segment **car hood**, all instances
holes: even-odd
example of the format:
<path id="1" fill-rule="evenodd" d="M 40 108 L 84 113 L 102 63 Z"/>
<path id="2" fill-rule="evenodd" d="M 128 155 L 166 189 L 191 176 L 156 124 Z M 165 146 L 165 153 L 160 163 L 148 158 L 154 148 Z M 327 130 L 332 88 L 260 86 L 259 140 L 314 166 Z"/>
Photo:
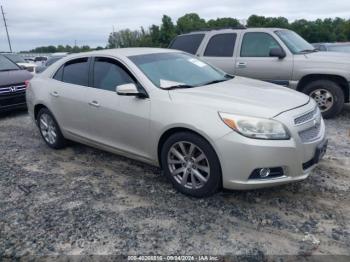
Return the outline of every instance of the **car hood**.
<path id="1" fill-rule="evenodd" d="M 16 84 L 24 83 L 24 81 L 29 80 L 34 76 L 31 74 L 26 70 L 14 70 L 12 71 L 0 71 L 0 86 L 4 86 Z"/>
<path id="2" fill-rule="evenodd" d="M 323 52 L 319 51 L 321 52 L 314 52 L 305 54 L 305 57 L 308 59 L 315 61 L 329 63 L 346 64 L 350 65 L 350 55 L 349 53 L 333 52 Z"/>
<path id="3" fill-rule="evenodd" d="M 301 106 L 308 103 L 310 99 L 308 96 L 285 87 L 251 79 L 236 76 L 234 79 L 216 84 L 186 89 L 177 89 L 168 91 L 173 102 L 211 107 L 216 110 L 223 112 L 258 117 L 271 118 L 281 113 Z"/>

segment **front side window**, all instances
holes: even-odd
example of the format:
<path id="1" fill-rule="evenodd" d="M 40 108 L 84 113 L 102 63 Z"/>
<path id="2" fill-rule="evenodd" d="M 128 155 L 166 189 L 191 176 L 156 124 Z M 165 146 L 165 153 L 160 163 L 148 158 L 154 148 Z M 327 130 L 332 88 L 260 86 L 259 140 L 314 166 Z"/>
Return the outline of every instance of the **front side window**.
<path id="1" fill-rule="evenodd" d="M 204 37 L 204 34 L 193 34 L 189 35 L 184 35 L 176 37 L 169 47 L 169 48 L 174 49 L 180 50 L 188 53 L 195 54 L 197 51 Z"/>
<path id="2" fill-rule="evenodd" d="M 123 66 L 113 59 L 99 57 L 101 58 L 95 58 L 93 73 L 93 87 L 97 88 L 111 91 L 115 92 L 117 86 L 119 85 L 131 83 L 136 83 L 127 71 L 123 67 Z"/>
<path id="3" fill-rule="evenodd" d="M 209 41 L 205 51 L 204 56 L 209 57 L 232 57 L 233 55 L 235 44 L 236 38 L 236 34 L 229 33 L 231 34 L 219 34 L 212 37 Z"/>
<path id="4" fill-rule="evenodd" d="M 247 32 L 249 33 L 245 33 L 243 39 L 241 49 L 241 57 L 269 57 L 270 55 L 270 50 L 274 48 L 280 48 L 280 45 L 278 43 L 270 34 L 262 32 Z"/>
<path id="5" fill-rule="evenodd" d="M 213 67 L 191 55 L 184 53 L 172 52 L 174 53 L 159 53 L 142 55 L 130 56 L 129 58 L 157 87 L 164 88 L 168 88 L 176 86 L 181 86 L 194 87 L 204 85 L 215 82 L 219 82 L 228 80 L 232 78 L 222 71 Z"/>
<path id="6" fill-rule="evenodd" d="M 62 81 L 67 83 L 76 84 L 74 85 L 88 86 L 88 71 L 89 67 L 88 58 L 78 58 L 80 59 L 76 59 L 66 62 L 64 66 L 63 73 Z"/>

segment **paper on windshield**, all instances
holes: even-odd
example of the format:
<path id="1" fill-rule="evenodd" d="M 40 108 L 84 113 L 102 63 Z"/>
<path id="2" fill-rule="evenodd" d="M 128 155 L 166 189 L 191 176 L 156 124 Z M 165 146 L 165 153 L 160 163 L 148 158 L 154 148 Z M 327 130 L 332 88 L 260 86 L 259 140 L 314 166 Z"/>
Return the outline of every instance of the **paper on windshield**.
<path id="1" fill-rule="evenodd" d="M 199 60 L 194 58 L 190 58 L 189 60 L 188 58 L 188 61 L 198 66 L 199 67 L 205 67 L 206 65 L 206 64 Z"/>
<path id="2" fill-rule="evenodd" d="M 160 87 L 163 88 L 169 88 L 174 86 L 183 85 L 185 84 L 183 83 L 177 82 L 175 81 L 160 79 Z"/>

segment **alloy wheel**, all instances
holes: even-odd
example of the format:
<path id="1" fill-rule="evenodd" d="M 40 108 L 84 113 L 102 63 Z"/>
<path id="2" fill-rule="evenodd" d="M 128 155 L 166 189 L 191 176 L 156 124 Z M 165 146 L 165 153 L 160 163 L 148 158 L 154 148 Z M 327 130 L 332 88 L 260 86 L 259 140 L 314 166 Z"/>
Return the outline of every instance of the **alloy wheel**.
<path id="1" fill-rule="evenodd" d="M 39 125 L 40 129 L 43 136 L 46 142 L 52 145 L 53 144 L 55 144 L 57 139 L 57 131 L 55 123 L 51 116 L 45 113 L 44 113 L 40 116 Z"/>
<path id="2" fill-rule="evenodd" d="M 176 181 L 178 183 L 186 188 L 193 189 L 198 189 L 203 187 L 207 182 L 210 176 L 210 167 L 208 159 L 204 152 L 200 148 L 194 144 L 190 142 L 184 141 L 173 144 L 168 153 L 167 162 L 170 172 Z"/>
<path id="3" fill-rule="evenodd" d="M 334 102 L 334 98 L 333 96 L 328 90 L 324 89 L 317 89 L 310 93 L 310 96 L 315 100 L 319 107 L 322 113 L 328 110 L 333 106 Z"/>

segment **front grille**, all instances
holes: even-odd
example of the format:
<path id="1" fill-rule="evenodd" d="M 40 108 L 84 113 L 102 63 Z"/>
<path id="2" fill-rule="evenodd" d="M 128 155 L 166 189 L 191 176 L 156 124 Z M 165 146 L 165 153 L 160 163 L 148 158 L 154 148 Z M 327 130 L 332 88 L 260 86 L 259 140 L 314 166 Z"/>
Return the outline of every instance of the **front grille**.
<path id="1" fill-rule="evenodd" d="M 320 113 L 318 107 L 315 107 L 315 109 L 309 112 L 294 119 L 295 126 L 296 125 L 298 125 L 303 124 L 312 120 L 314 117 L 319 115 Z"/>
<path id="2" fill-rule="evenodd" d="M 319 123 L 314 126 L 305 130 L 299 132 L 299 136 L 300 136 L 302 142 L 305 143 L 311 142 L 315 140 L 319 137 L 319 132 L 320 134 L 321 127 L 320 123 Z"/>
<path id="3" fill-rule="evenodd" d="M 24 105 L 26 101 L 25 98 L 25 93 L 16 93 L 18 94 L 13 94 L 0 96 L 0 110 L 5 107 L 14 106 L 23 104 Z"/>
<path id="4" fill-rule="evenodd" d="M 1 86 L 0 89 L 0 95 L 3 95 L 16 94 L 24 92 L 26 88 L 26 85 L 23 83 L 19 84 L 15 84 L 13 85 Z"/>

